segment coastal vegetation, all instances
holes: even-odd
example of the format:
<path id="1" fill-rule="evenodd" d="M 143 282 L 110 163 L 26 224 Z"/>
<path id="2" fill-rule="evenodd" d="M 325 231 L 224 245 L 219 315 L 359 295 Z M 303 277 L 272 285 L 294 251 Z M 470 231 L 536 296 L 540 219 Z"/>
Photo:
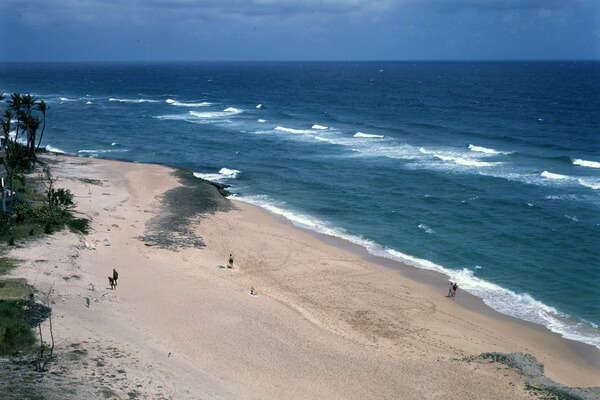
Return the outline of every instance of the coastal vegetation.
<path id="1" fill-rule="evenodd" d="M 29 359 L 36 371 L 45 371 L 47 365 L 53 358 L 54 339 L 50 303 L 51 290 L 43 294 L 39 293 L 22 279 L 2 278 L 15 266 L 14 261 L 6 257 L 5 253 L 10 246 L 18 246 L 21 242 L 52 233 L 67 227 L 76 232 L 88 233 L 89 219 L 77 217 L 74 206 L 73 194 L 67 189 L 56 187 L 56 181 L 46 163 L 38 158 L 38 154 L 45 151 L 40 146 L 46 126 L 46 115 L 50 107 L 43 101 L 29 94 L 14 93 L 8 96 L 6 110 L 0 110 L 0 126 L 2 133 L 0 144 L 0 184 L 1 198 L 0 221 L 0 357 L 19 355 Z M 49 325 L 49 340 L 44 340 L 42 333 L 42 323 L 47 320 Z M 4 99 L 4 94 L 0 92 L 0 100 Z"/>

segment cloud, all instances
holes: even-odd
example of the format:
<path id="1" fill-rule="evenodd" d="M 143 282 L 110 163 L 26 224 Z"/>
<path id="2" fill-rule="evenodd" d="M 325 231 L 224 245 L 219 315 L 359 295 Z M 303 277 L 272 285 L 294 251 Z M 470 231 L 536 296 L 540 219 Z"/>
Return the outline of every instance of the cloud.
<path id="1" fill-rule="evenodd" d="M 539 9 L 550 10 L 592 4 L 594 0 L 30 0 L 26 2 L 19 0 L 1 0 L 0 5 L 0 13 L 19 16 L 24 23 L 33 24 L 72 23 L 79 22 L 88 23 L 97 20 L 126 20 L 130 17 L 140 19 L 140 17 L 151 19 L 161 17 L 178 16 L 185 19 L 196 18 L 231 18 L 240 17 L 286 19 L 302 16 L 322 16 L 334 18 L 348 16 L 367 18 L 397 12 L 416 10 L 428 11 L 435 10 L 445 13 L 456 12 L 467 9 L 490 10 L 526 10 Z"/>

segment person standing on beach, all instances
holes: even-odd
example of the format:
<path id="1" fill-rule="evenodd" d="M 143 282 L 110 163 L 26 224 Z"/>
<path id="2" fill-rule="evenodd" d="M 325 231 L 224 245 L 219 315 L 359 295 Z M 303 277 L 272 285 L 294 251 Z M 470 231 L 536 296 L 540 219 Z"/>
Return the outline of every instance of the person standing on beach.
<path id="1" fill-rule="evenodd" d="M 452 297 L 455 297 L 456 296 L 456 292 L 458 287 L 458 284 L 455 282 L 452 287 L 453 291 L 452 289 L 453 292 Z"/>
<path id="2" fill-rule="evenodd" d="M 450 281 L 449 284 L 449 289 L 447 297 L 453 297 L 454 293 L 454 286 L 453 282 Z"/>
<path id="3" fill-rule="evenodd" d="M 230 252 L 228 263 L 228 268 L 233 268 L 233 266 L 234 260 L 232 255 Z"/>
<path id="4" fill-rule="evenodd" d="M 116 269 L 113 269 L 113 276 L 114 286 L 116 290 L 117 285 L 118 275 L 118 271 L 117 273 Z"/>

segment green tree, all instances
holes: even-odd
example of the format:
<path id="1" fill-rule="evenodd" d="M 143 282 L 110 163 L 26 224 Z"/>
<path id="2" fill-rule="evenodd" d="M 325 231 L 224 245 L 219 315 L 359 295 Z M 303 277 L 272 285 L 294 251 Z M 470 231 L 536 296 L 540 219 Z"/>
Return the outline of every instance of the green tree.
<path id="1" fill-rule="evenodd" d="M 43 121 L 43 125 L 42 130 L 40 134 L 38 143 L 35 151 L 39 150 L 42 140 L 45 129 L 46 123 L 46 113 L 47 111 L 50 107 L 42 100 L 40 100 L 37 104 L 37 109 L 42 113 Z"/>
<path id="2" fill-rule="evenodd" d="M 22 109 L 22 99 L 20 94 L 18 93 L 12 93 L 8 102 L 9 109 L 13 110 L 15 116 L 18 118 Z M 19 133 L 19 122 L 17 121 L 15 136 L 15 140 L 17 140 Z"/>

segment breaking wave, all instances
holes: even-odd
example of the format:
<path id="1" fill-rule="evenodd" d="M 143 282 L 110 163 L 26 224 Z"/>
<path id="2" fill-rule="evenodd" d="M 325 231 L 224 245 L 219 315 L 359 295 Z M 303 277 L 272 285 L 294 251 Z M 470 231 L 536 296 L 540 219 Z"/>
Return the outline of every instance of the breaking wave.
<path id="1" fill-rule="evenodd" d="M 278 126 L 273 130 L 280 131 L 296 134 L 308 134 L 315 133 L 311 130 L 294 129 L 280 126 L 279 126 Z"/>
<path id="2" fill-rule="evenodd" d="M 358 138 L 384 138 L 384 135 L 372 134 L 360 132 L 358 132 L 354 134 L 353 137 Z"/>
<path id="3" fill-rule="evenodd" d="M 504 152 L 496 150 L 491 148 L 487 148 L 482 146 L 477 146 L 469 143 L 468 147 L 471 151 L 476 152 L 480 152 L 482 153 L 495 155 L 502 154 L 509 154 L 509 152 Z"/>
<path id="4" fill-rule="evenodd" d="M 159 102 L 158 100 L 146 99 L 142 98 L 138 99 L 130 99 L 112 98 L 112 97 L 108 99 L 109 102 L 113 102 L 132 103 L 155 103 Z"/>
<path id="5" fill-rule="evenodd" d="M 553 173 L 547 171 L 543 171 L 540 175 L 540 176 L 548 179 L 559 180 L 563 180 L 570 179 L 571 177 L 564 175 Z"/>
<path id="6" fill-rule="evenodd" d="M 219 183 L 225 180 L 234 179 L 237 177 L 240 172 L 239 170 L 231 169 L 223 167 L 216 173 L 204 173 L 194 172 L 193 175 L 197 178 L 199 178 L 213 182 L 217 182 Z"/>
<path id="7" fill-rule="evenodd" d="M 580 159 L 575 159 L 572 161 L 573 165 L 575 165 L 592 168 L 600 168 L 600 162 L 586 160 Z"/>
<path id="8" fill-rule="evenodd" d="M 200 102 L 190 103 L 182 102 L 175 100 L 169 98 L 164 101 L 169 104 L 174 106 L 185 107 L 201 107 L 210 106 L 214 103 L 206 102 Z"/>

